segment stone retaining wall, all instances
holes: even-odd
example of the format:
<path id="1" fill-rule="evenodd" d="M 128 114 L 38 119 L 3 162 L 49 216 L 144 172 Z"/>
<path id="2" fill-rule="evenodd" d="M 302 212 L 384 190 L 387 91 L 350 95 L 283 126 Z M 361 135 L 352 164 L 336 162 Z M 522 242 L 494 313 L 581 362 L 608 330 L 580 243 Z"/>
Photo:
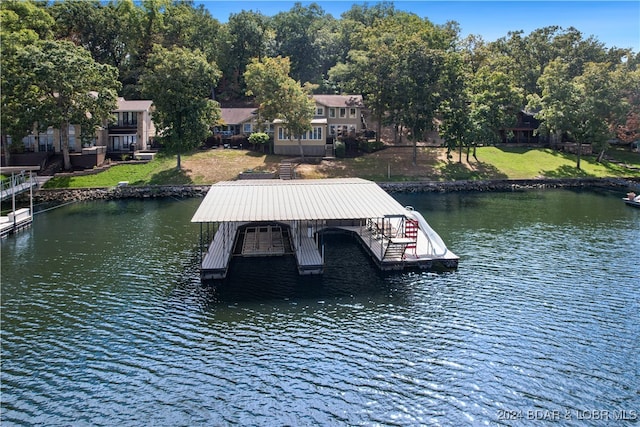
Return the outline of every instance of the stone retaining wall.
<path id="1" fill-rule="evenodd" d="M 640 187 L 640 179 L 603 179 L 579 178 L 577 179 L 504 180 L 468 181 L 455 181 L 445 182 L 427 181 L 383 183 L 379 183 L 380 187 L 389 193 L 449 192 L 506 191 L 552 188 L 582 188 L 605 187 L 627 189 Z M 130 198 L 164 198 L 168 197 L 179 198 L 204 197 L 211 185 L 173 185 L 171 186 L 124 186 L 105 188 L 67 189 L 41 189 L 34 194 L 34 202 L 38 203 L 82 201 L 89 200 L 108 200 Z M 24 193 L 20 196 L 28 197 L 28 193 Z"/>
<path id="2" fill-rule="evenodd" d="M 607 178 L 577 178 L 575 179 L 552 179 L 506 180 L 460 181 L 436 182 L 434 181 L 386 183 L 379 183 L 380 187 L 390 193 L 446 192 L 485 191 L 511 191 L 533 189 L 560 188 L 581 188 L 604 187 L 621 187 L 625 188 L 639 184 L 639 180 L 630 180 Z"/>
<path id="3" fill-rule="evenodd" d="M 208 192 L 210 185 L 176 185 L 172 186 L 124 186 L 104 188 L 64 189 L 41 189 L 34 194 L 34 202 L 38 203 L 61 202 L 96 200 L 109 200 L 131 198 L 164 198 L 169 197 L 180 198 L 203 197 Z"/>

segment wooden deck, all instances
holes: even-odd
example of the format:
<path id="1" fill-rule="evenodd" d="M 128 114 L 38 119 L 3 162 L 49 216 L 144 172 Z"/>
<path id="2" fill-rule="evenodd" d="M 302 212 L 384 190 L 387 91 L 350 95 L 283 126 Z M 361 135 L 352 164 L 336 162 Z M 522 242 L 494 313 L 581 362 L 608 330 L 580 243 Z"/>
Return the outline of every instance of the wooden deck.
<path id="1" fill-rule="evenodd" d="M 457 268 L 458 260 L 457 256 L 449 252 L 441 256 L 429 255 L 430 250 L 428 241 L 426 237 L 420 238 L 416 241 L 404 238 L 388 238 L 379 233 L 378 230 L 366 227 L 354 226 L 341 226 L 332 228 L 340 229 L 352 233 L 372 257 L 381 270 L 387 271 L 396 270 L 402 270 L 408 268 L 432 269 L 434 262 L 445 268 Z M 409 254 L 407 248 L 412 244 L 416 245 L 415 253 L 412 248 Z"/>
<path id="2" fill-rule="evenodd" d="M 314 239 L 310 237 L 304 236 L 300 238 L 299 245 L 295 253 L 298 267 L 299 274 L 303 275 L 322 274 L 324 267 L 324 263 L 320 252 Z"/>
<path id="3" fill-rule="evenodd" d="M 231 258 L 237 230 L 239 224 L 226 222 L 221 224 L 212 241 L 206 253 L 203 258 L 201 268 L 201 279 L 225 279 Z"/>
<path id="4" fill-rule="evenodd" d="M 284 238 L 283 236 L 282 227 L 271 225 L 248 227 L 244 230 L 244 237 L 241 252 L 243 256 L 277 256 L 285 254 Z"/>

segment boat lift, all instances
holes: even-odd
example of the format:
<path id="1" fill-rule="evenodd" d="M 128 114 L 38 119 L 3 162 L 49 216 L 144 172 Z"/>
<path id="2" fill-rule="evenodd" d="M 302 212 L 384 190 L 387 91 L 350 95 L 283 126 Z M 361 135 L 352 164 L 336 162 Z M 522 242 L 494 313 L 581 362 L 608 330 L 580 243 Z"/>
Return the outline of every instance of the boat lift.
<path id="1" fill-rule="evenodd" d="M 0 237 L 4 238 L 10 234 L 15 233 L 31 225 L 33 217 L 33 189 L 38 185 L 33 172 L 40 170 L 40 166 L 15 166 L 13 167 L 2 167 L 0 171 L 1 175 L 9 175 L 8 178 L 2 180 L 0 188 L 0 202 L 11 199 L 12 203 L 11 210 L 7 216 L 0 216 Z M 16 209 L 16 196 L 28 190 L 30 194 L 29 201 L 29 208 L 24 208 Z"/>

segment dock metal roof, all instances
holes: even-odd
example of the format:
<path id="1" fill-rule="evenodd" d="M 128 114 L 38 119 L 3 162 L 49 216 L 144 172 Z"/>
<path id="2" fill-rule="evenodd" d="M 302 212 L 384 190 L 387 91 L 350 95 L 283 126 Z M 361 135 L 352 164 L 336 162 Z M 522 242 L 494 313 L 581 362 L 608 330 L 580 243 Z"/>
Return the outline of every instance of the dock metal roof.
<path id="1" fill-rule="evenodd" d="M 216 222 L 230 222 L 314 220 L 374 218 L 381 218 L 385 216 L 402 215 L 406 212 L 404 207 L 375 183 L 358 178 L 337 179 L 283 180 L 245 180 L 220 182 L 213 185 L 210 189 L 192 218 L 191 222 L 199 223 Z"/>

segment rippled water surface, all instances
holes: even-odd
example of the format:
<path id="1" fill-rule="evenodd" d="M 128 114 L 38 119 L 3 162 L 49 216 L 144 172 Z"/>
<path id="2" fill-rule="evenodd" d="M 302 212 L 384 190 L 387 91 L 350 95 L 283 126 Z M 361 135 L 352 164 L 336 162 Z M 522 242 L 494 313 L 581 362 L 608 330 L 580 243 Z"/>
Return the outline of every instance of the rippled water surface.
<path id="1" fill-rule="evenodd" d="M 528 424 L 546 417 L 557 425 L 640 424 L 640 210 L 623 205 L 619 193 L 546 190 L 519 193 L 396 195 L 398 200 L 419 210 L 461 259 L 458 272 L 380 275 L 360 247 L 347 237 L 331 236 L 326 239 L 326 274 L 322 277 L 298 277 L 290 258 L 246 259 L 232 263 L 231 279 L 216 288 L 201 285 L 198 276 L 198 227 L 188 222 L 200 201 L 134 201 L 79 203 L 37 215 L 32 229 L 2 241 L 1 352 L 1 425 L 467 425 Z"/>

